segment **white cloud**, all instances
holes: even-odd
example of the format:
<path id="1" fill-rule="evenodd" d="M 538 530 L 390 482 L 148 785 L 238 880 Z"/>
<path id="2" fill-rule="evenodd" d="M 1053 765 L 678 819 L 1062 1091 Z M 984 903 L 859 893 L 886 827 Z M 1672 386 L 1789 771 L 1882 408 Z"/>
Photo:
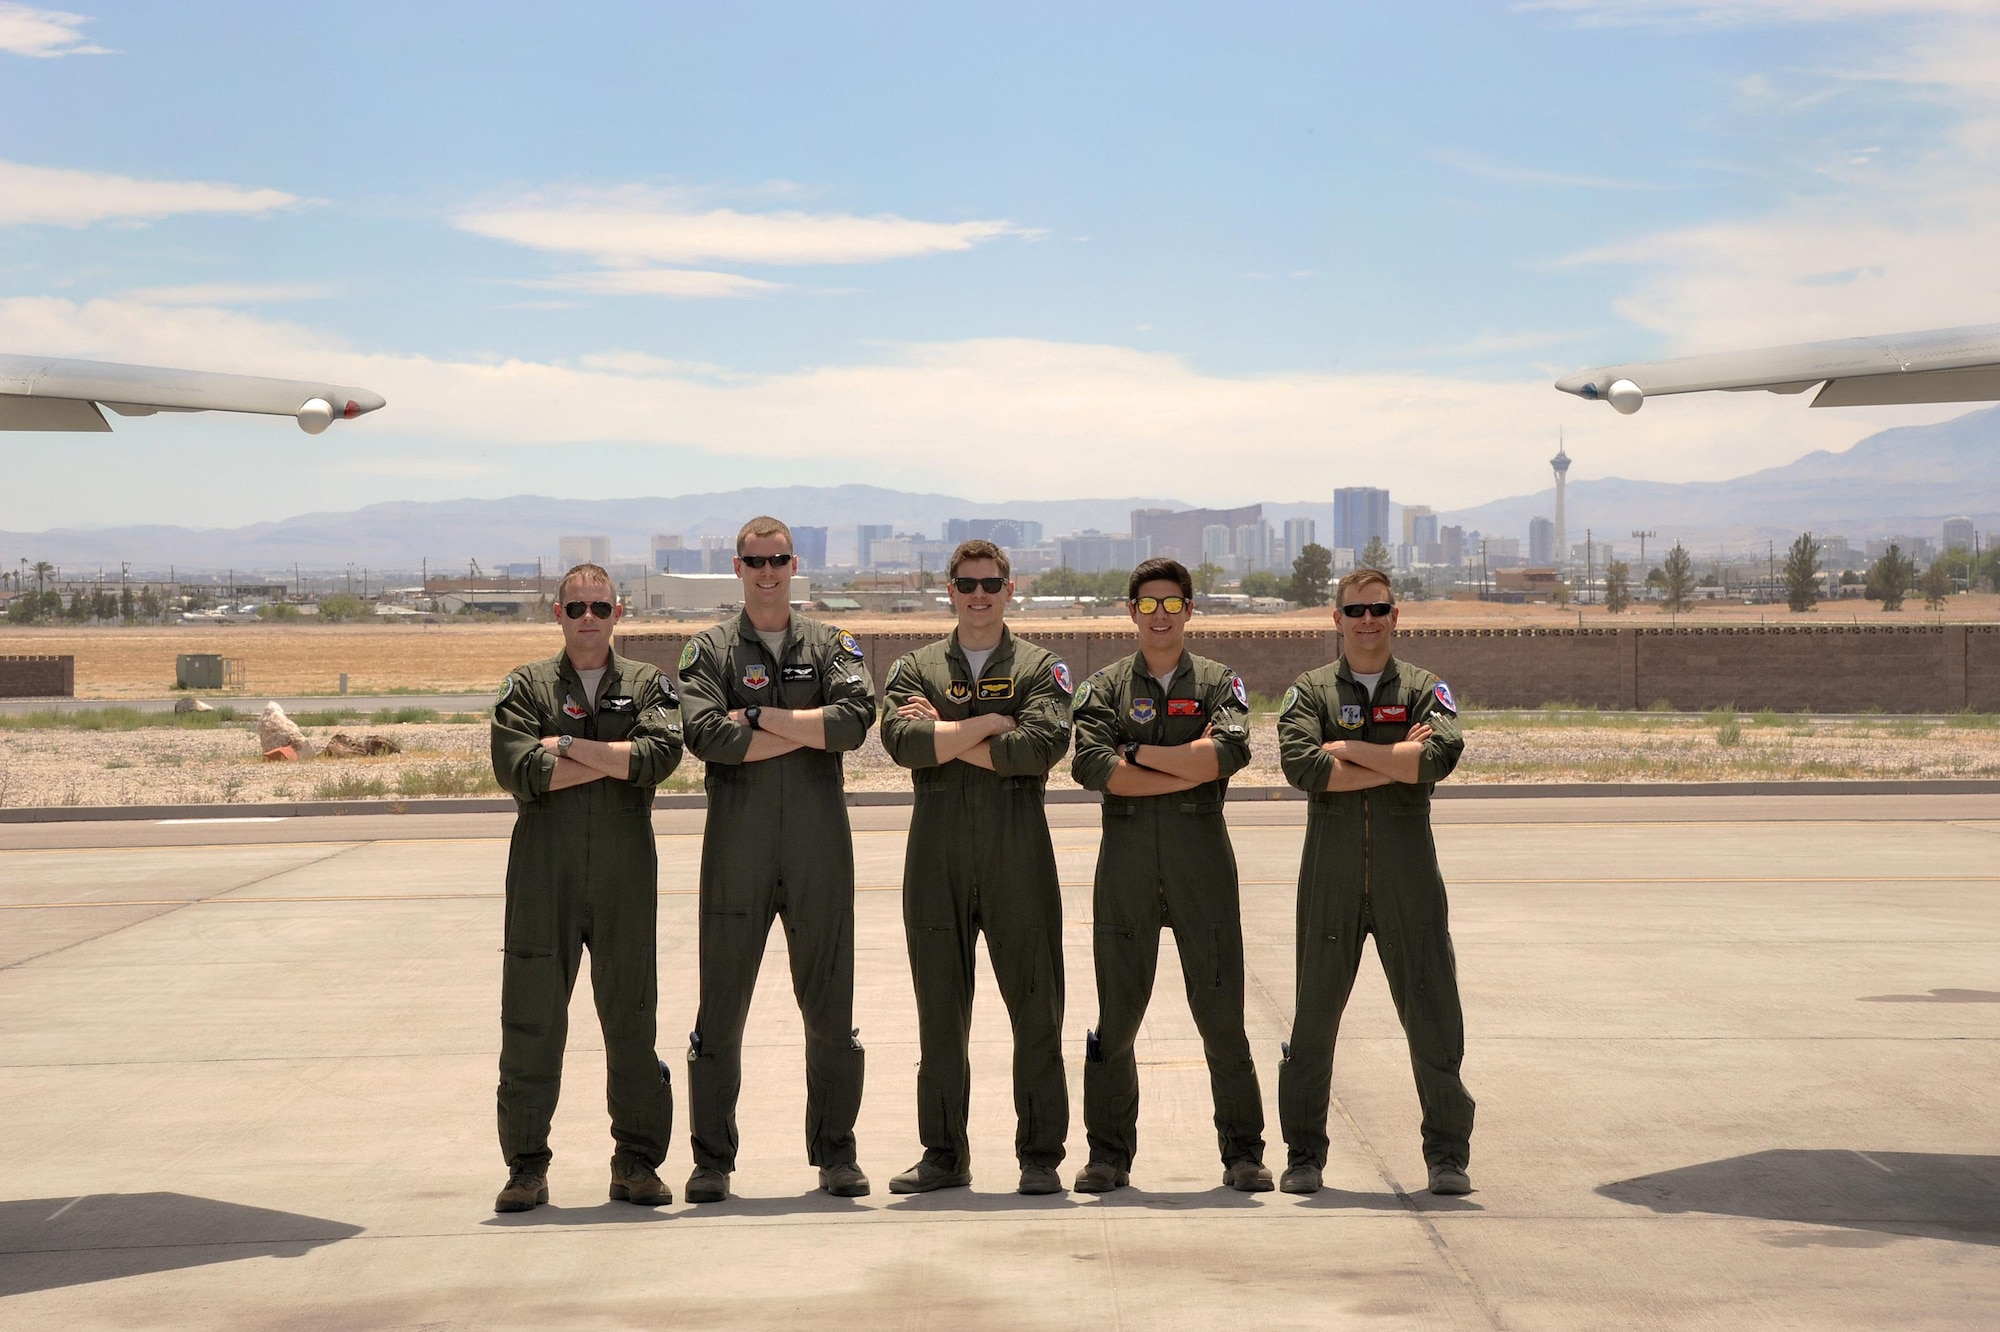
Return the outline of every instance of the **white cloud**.
<path id="1" fill-rule="evenodd" d="M 869 217 L 793 210 L 747 213 L 724 207 L 694 212 L 671 195 L 638 187 L 535 195 L 511 205 L 469 209 L 455 219 L 456 226 L 468 232 L 546 251 L 584 255 L 610 267 L 669 264 L 727 263 L 784 266 L 854 264 L 964 251 L 1001 236 L 1037 234 L 1003 221 L 930 222 L 889 215 Z"/>
<path id="2" fill-rule="evenodd" d="M 39 58 L 53 58 L 70 55 L 110 54 L 106 48 L 89 43 L 79 30 L 82 25 L 91 21 L 87 16 L 12 3 L 0 3 L 0 52 Z"/>
<path id="3" fill-rule="evenodd" d="M 1530 168 L 1498 165 L 1472 154 L 1458 151 L 1449 151 L 1436 155 L 1441 164 L 1484 178 L 1505 182 L 1582 189 L 1612 191 L 1653 191 L 1668 188 L 1659 184 Z"/>
<path id="4" fill-rule="evenodd" d="M 1991 0 L 1524 0 L 1514 6 L 1518 11 L 1547 11 L 1573 15 L 1579 23 L 1592 26 L 1618 26 L 1667 23 L 1712 26 L 1738 26 L 1757 23 L 1788 22 L 1833 23 L 1862 18 L 1908 18 L 1924 16 L 1982 17 L 1992 14 Z"/>
<path id="5" fill-rule="evenodd" d="M 1179 357 L 1115 346 L 995 339 L 902 347 L 868 363 L 811 366 L 784 373 L 744 375 L 617 352 L 578 363 L 449 360 L 359 352 L 303 327 L 224 310 L 38 297 L 0 300 L 0 345 L 44 353 L 279 375 L 323 377 L 384 392 L 391 407 L 352 428 L 357 449 L 376 431 L 392 433 L 420 457 L 425 440 L 450 449 L 472 440 L 487 448 L 612 441 L 754 458 L 760 475 L 790 460 L 843 459 L 855 478 L 929 487 L 972 486 L 1006 498 L 1198 490 L 1217 501 L 1246 502 L 1280 491 L 1325 497 L 1338 484 L 1384 484 L 1443 508 L 1542 488 L 1550 445 L 1560 423 L 1582 474 L 1711 480 L 1786 461 L 1815 448 L 1841 448 L 1882 425 L 1946 418 L 1963 408 L 1809 411 L 1795 399 L 1727 395 L 1662 402 L 1630 420 L 1555 392 L 1545 380 L 1499 383 L 1443 375 L 1298 373 L 1232 376 L 1205 373 Z"/>
<path id="6" fill-rule="evenodd" d="M 303 203 L 300 197 L 274 189 L 252 189 L 223 184 L 162 180 L 141 180 L 113 175 L 0 161 L 0 225 L 46 225 L 81 226 L 109 220 L 151 220 L 179 214 L 218 214 L 261 215 Z"/>
<path id="7" fill-rule="evenodd" d="M 560 275 L 551 278 L 518 280 L 516 286 L 599 295 L 644 295 L 686 299 L 742 298 L 786 290 L 785 285 L 732 273 L 708 270 L 653 268 L 615 268 Z"/>

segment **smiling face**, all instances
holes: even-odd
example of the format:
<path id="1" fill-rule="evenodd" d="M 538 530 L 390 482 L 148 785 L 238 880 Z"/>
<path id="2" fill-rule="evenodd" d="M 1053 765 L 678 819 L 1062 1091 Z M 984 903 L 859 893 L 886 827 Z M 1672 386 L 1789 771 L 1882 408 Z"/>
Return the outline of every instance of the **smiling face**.
<path id="1" fill-rule="evenodd" d="M 743 582 L 745 608 L 770 613 L 788 612 L 791 576 L 799 569 L 795 561 L 781 567 L 766 562 L 762 568 L 754 568 L 744 562 L 743 556 L 767 556 L 792 553 L 789 538 L 783 535 L 749 535 L 743 538 L 739 555 L 734 559 L 734 570 Z"/>
<path id="2" fill-rule="evenodd" d="M 1000 624 L 1013 594 L 1015 584 L 1009 579 L 999 592 L 989 593 L 979 586 L 970 593 L 962 593 L 948 582 L 947 591 L 962 635 L 969 635 L 982 639 Z M 952 578 L 990 579 L 1003 577 L 999 564 L 992 559 L 966 559 L 959 563 Z"/>
<path id="3" fill-rule="evenodd" d="M 597 579 L 571 578 L 563 585 L 553 614 L 564 634 L 566 651 L 572 661 L 585 669 L 595 669 L 609 652 L 614 627 L 623 614 L 623 607 L 617 603 L 615 592 L 608 583 Z M 572 619 L 564 611 L 564 604 L 573 601 L 613 603 L 611 618 L 600 620 L 587 606 L 582 618 Z"/>
<path id="4" fill-rule="evenodd" d="M 1359 604 L 1391 603 L 1391 610 L 1385 618 L 1371 614 L 1349 619 L 1344 610 L 1336 616 L 1336 631 L 1342 639 L 1342 655 L 1349 662 L 1350 668 L 1372 673 L 1385 665 L 1391 654 L 1391 641 L 1400 611 L 1394 607 L 1392 588 L 1378 581 L 1370 580 L 1353 585 L 1340 593 L 1339 604 L 1343 607 Z"/>
<path id="5" fill-rule="evenodd" d="M 1171 579 L 1154 579 L 1140 584 L 1128 609 L 1137 630 L 1141 645 L 1150 652 L 1177 655 L 1183 650 L 1186 627 L 1192 613 L 1191 601 L 1177 614 L 1170 613 L 1161 605 L 1151 612 L 1142 614 L 1138 607 L 1138 602 L 1149 597 L 1162 602 L 1169 597 L 1186 599 L 1179 582 Z"/>

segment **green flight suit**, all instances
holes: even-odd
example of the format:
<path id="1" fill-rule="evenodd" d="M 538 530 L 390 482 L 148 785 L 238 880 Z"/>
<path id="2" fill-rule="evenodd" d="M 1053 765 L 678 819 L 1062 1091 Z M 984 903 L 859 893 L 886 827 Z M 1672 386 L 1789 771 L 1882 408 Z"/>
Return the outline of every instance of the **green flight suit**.
<path id="1" fill-rule="evenodd" d="M 954 634 L 906 654 L 895 663 L 884 690 L 882 737 L 891 758 L 911 770 L 915 799 L 906 851 L 903 904 L 906 934 L 919 1017 L 918 1123 L 926 1160 L 952 1171 L 969 1170 L 970 1030 L 977 936 L 982 930 L 1012 1029 L 1017 1158 L 1024 1167 L 1060 1165 L 1068 1128 L 1068 1096 L 1060 1045 L 1065 996 L 1060 882 L 1044 805 L 1046 774 L 1070 746 L 1069 668 L 1054 655 L 1003 628 L 1002 640 L 976 677 Z M 947 722 L 996 712 L 1016 718 L 1016 728 L 991 738 L 992 770 L 959 760 L 937 763 L 934 721 L 897 717 L 897 708 L 921 693 Z"/>
<path id="2" fill-rule="evenodd" d="M 700 1007 L 690 1043 L 691 1144 L 697 1165 L 729 1172 L 735 1168 L 742 1034 L 774 916 L 784 918 L 793 988 L 804 1019 L 807 1080 L 806 1132 L 810 1164 L 825 1168 L 855 1161 L 854 1127 L 863 1091 L 864 1053 L 853 1025 L 854 869 L 841 754 L 861 746 L 874 718 L 874 690 L 855 639 L 838 628 L 794 613 L 775 658 L 743 613 L 690 639 L 678 663 L 688 746 L 704 763 L 708 803 L 699 886 Z M 797 710 L 824 708 L 825 749 L 801 748 L 771 759 L 746 764 L 753 728 L 727 714 L 750 705 Z"/>
<path id="3" fill-rule="evenodd" d="M 681 762 L 683 747 L 677 696 L 654 666 L 612 654 L 592 699 L 565 653 L 511 672 L 493 709 L 490 750 L 497 781 L 518 803 L 507 868 L 502 990 L 502 1040 L 497 1098 L 500 1142 L 509 1165 L 547 1171 L 549 1128 L 558 1100 L 570 998 L 585 944 L 590 950 L 592 991 L 605 1043 L 608 1105 L 618 1152 L 656 1169 L 666 1155 L 672 1120 L 671 1088 L 656 1049 L 657 860 L 651 813 L 655 789 Z M 543 737 L 566 735 L 633 746 L 628 779 L 605 778 L 558 790 L 549 789 L 558 758 L 539 743 Z"/>
<path id="4" fill-rule="evenodd" d="M 1134 1045 L 1155 984 L 1161 928 L 1173 929 L 1188 1001 L 1208 1063 L 1220 1155 L 1224 1164 L 1263 1161 L 1263 1108 L 1244 1018 L 1245 969 L 1237 868 L 1223 812 L 1229 776 L 1249 762 L 1247 693 L 1231 668 L 1184 651 L 1166 691 L 1147 671 L 1143 652 L 1104 668 L 1080 686 L 1075 699 L 1076 750 L 1071 771 L 1080 785 L 1104 793 L 1100 850 L 1095 874 L 1093 947 L 1099 1003 L 1098 1025 L 1087 1043 L 1084 1085 L 1090 1160 L 1129 1170 L 1137 1148 L 1139 1087 Z M 1181 793 L 1140 797 L 1113 795 L 1107 790 L 1125 742 L 1176 747 L 1200 738 L 1209 729 L 1218 762 L 1218 778 Z"/>
<path id="5" fill-rule="evenodd" d="M 1475 1106 L 1461 1079 L 1464 1030 L 1443 885 L 1429 819 L 1432 790 L 1456 767 L 1464 743 L 1451 691 L 1428 671 L 1391 658 L 1370 697 L 1342 659 L 1301 675 L 1283 700 L 1278 725 L 1282 765 L 1288 782 L 1311 794 L 1296 908 L 1296 1019 L 1279 1078 L 1280 1115 L 1292 1165 L 1325 1166 L 1333 1052 L 1339 1023 L 1358 968 L 1365 936 L 1373 933 L 1395 1008 L 1406 1033 L 1423 1116 L 1422 1131 L 1426 1164 L 1467 1166 Z M 1334 760 L 1321 746 L 1335 738 L 1395 744 L 1419 721 L 1434 730 L 1421 755 L 1418 781 L 1343 793 L 1326 791 Z"/>

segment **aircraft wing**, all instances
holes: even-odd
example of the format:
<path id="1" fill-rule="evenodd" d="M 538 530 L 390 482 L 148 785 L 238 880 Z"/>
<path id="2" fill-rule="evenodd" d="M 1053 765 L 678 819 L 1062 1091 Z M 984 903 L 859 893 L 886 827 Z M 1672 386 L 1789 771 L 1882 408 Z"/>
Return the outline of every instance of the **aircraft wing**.
<path id="1" fill-rule="evenodd" d="M 1797 394 L 1821 385 L 1811 407 L 2000 401 L 2000 324 L 1818 342 L 1583 370 L 1556 381 L 1555 388 L 1587 399 L 1607 401 L 1622 414 L 1636 412 L 1648 396 L 1718 390 Z"/>
<path id="2" fill-rule="evenodd" d="M 366 389 L 316 382 L 73 360 L 0 354 L 0 431 L 110 431 L 100 405 L 124 416 L 144 416 L 162 412 L 226 411 L 291 416 L 309 434 L 319 434 L 335 419 L 352 419 L 385 406 L 385 398 Z"/>

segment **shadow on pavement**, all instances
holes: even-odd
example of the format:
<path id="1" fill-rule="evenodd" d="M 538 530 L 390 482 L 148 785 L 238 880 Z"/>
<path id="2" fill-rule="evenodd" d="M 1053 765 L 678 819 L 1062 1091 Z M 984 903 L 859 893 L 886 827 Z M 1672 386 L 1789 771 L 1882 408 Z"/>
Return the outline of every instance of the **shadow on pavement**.
<path id="1" fill-rule="evenodd" d="M 479 1223 L 484 1226 L 504 1228 L 524 1228 L 557 1226 L 638 1224 L 671 1220 L 677 1213 L 667 1210 L 671 1204 L 656 1208 L 635 1205 L 624 1201 L 608 1201 L 594 1205 L 565 1207 L 554 1203 L 541 1205 L 527 1212 L 489 1215 Z"/>
<path id="2" fill-rule="evenodd" d="M 361 1233 L 361 1227 L 319 1218 L 181 1194 L 160 1192 L 0 1201 L 0 1297 L 257 1257 L 293 1257 Z"/>
<path id="3" fill-rule="evenodd" d="M 1860 1002 L 1905 1003 L 2000 1003 L 2000 991 L 1995 991 L 1945 988 L 1932 990 L 1925 994 L 1890 994 L 1861 997 Z"/>
<path id="4" fill-rule="evenodd" d="M 1671 1170 L 1605 1185 L 1597 1190 L 1601 1195 L 1664 1213 L 1704 1212 L 1992 1245 L 2000 1243 L 2000 1156 L 1833 1150 L 1773 1150 Z"/>

